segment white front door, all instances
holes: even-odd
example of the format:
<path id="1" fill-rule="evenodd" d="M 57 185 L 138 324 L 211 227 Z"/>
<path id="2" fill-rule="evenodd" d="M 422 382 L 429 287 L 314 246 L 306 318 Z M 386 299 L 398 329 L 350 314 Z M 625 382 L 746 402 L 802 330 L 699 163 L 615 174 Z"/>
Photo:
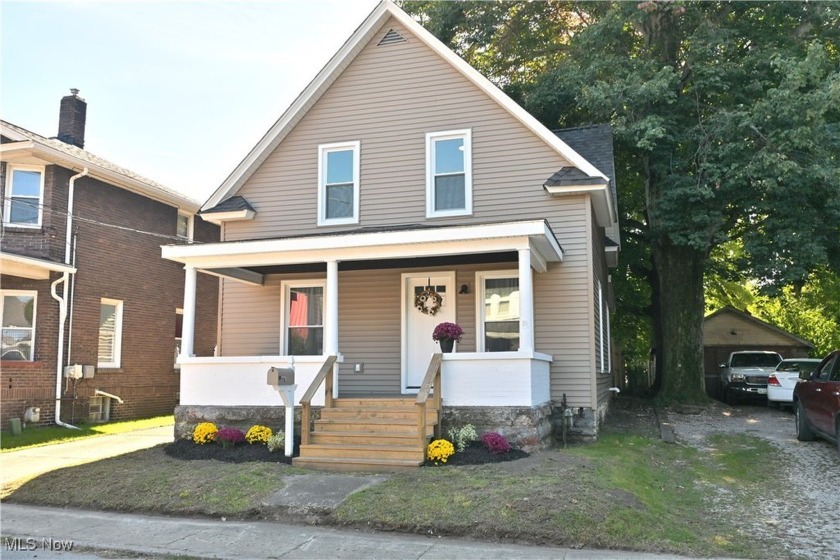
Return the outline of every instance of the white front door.
<path id="1" fill-rule="evenodd" d="M 417 392 L 421 384 L 433 354 L 440 351 L 440 346 L 432 338 L 433 329 L 441 322 L 456 322 L 455 272 L 408 273 L 402 275 L 403 308 L 402 335 L 402 384 L 404 393 Z M 417 295 L 422 293 L 429 287 L 441 296 L 442 302 L 439 310 L 434 316 L 416 309 L 415 302 Z"/>

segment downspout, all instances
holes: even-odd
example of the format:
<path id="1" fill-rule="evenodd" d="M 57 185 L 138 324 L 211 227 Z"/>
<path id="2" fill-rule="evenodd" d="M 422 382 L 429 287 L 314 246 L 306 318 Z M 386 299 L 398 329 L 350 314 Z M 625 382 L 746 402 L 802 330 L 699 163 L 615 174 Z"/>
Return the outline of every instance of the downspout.
<path id="1" fill-rule="evenodd" d="M 61 389 L 63 376 L 64 348 L 64 337 L 65 325 L 68 313 L 69 272 L 64 272 L 61 277 L 51 283 L 51 295 L 59 304 L 58 346 L 57 355 L 56 388 L 55 423 L 60 426 L 75 429 L 79 429 L 78 427 L 62 422 L 60 418 L 61 410 Z M 86 166 L 81 172 L 71 177 L 68 184 L 67 223 L 65 241 L 65 264 L 71 264 L 71 237 L 75 181 L 79 178 L 88 175 L 89 170 Z M 59 283 L 63 283 L 63 293 L 61 297 L 57 293 L 57 287 Z"/>

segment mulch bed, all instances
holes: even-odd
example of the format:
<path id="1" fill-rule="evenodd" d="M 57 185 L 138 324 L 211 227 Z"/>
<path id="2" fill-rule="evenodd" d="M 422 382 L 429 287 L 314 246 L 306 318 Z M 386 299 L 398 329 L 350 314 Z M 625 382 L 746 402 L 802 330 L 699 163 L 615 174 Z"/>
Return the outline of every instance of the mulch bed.
<path id="1" fill-rule="evenodd" d="M 285 457 L 283 451 L 269 452 L 266 446 L 243 444 L 227 448 L 214 444 L 197 445 L 190 440 L 178 440 L 164 447 L 164 452 L 169 456 L 177 459 L 189 461 L 194 460 L 215 460 L 232 463 L 265 462 L 291 464 L 292 458 Z M 474 442 L 462 452 L 458 452 L 449 459 L 446 464 L 436 465 L 428 460 L 423 466 L 468 465 L 477 465 L 510 461 L 530 456 L 522 450 L 512 449 L 508 454 L 492 455 L 480 442 Z M 299 442 L 295 443 L 294 456 L 299 456 Z"/>

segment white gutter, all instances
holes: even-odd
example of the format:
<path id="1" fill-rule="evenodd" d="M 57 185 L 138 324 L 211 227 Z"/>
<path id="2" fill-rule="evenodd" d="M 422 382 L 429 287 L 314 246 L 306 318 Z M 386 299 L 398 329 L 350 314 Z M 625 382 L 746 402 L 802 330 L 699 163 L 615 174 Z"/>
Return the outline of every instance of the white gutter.
<path id="1" fill-rule="evenodd" d="M 61 388 L 63 376 L 64 350 L 64 336 L 65 326 L 68 310 L 69 272 L 64 272 L 61 277 L 51 283 L 51 295 L 59 304 L 58 346 L 57 355 L 56 390 L 55 423 L 60 426 L 75 429 L 79 429 L 78 427 L 62 422 L 60 418 L 61 410 Z M 67 223 L 65 241 L 65 264 L 69 265 L 71 260 L 71 249 L 70 238 L 72 226 L 72 219 L 75 181 L 89 173 L 86 166 L 81 172 L 71 177 L 68 184 Z M 57 293 L 57 285 L 63 282 L 63 293 L 61 297 Z"/>

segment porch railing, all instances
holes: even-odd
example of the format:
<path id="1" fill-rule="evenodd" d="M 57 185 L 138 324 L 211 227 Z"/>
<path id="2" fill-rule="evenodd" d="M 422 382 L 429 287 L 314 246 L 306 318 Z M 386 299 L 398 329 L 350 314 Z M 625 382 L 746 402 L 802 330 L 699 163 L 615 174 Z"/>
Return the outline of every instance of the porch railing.
<path id="1" fill-rule="evenodd" d="M 437 353 L 433 355 L 417 396 L 415 403 L 418 408 L 418 435 L 421 442 L 425 442 L 426 434 L 427 402 L 429 398 L 432 388 L 434 388 L 431 402 L 432 406 L 432 410 L 437 412 L 437 421 L 434 428 L 435 439 L 440 437 L 441 389 L 441 372 L 442 354 Z"/>
<path id="2" fill-rule="evenodd" d="M 324 407 L 331 407 L 333 403 L 333 376 L 328 374 L 332 372 L 333 366 L 337 360 L 337 356 L 330 354 L 306 391 L 300 399 L 301 411 L 301 445 L 309 444 L 311 427 L 310 423 L 311 411 L 311 401 L 321 384 L 324 383 L 325 397 Z"/>

